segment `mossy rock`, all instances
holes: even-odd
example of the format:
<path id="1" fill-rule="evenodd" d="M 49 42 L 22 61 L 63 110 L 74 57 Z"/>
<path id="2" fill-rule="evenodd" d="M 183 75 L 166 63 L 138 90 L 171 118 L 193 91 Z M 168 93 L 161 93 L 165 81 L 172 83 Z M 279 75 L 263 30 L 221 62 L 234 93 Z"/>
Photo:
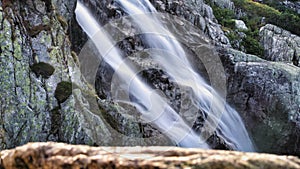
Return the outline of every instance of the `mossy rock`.
<path id="1" fill-rule="evenodd" d="M 55 91 L 55 97 L 59 103 L 62 103 L 66 101 L 72 93 L 72 83 L 70 82 L 63 81 L 59 83 L 58 84 Z"/>
<path id="2" fill-rule="evenodd" d="M 40 63 L 36 63 L 31 66 L 31 70 L 38 76 L 42 76 L 44 78 L 49 78 L 52 74 L 53 76 L 53 74 L 55 70 L 55 68 L 49 64 L 44 62 L 38 62 Z"/>

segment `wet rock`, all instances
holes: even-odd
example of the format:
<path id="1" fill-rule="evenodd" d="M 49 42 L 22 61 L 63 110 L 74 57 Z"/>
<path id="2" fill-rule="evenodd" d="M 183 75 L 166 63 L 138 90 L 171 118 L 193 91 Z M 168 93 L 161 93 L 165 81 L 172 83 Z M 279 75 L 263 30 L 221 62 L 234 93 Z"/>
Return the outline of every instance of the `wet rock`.
<path id="1" fill-rule="evenodd" d="M 206 4 L 201 0 L 191 1 L 186 0 L 182 1 L 172 0 L 168 1 L 152 0 L 151 2 L 154 6 L 159 12 L 167 13 L 178 16 L 184 18 L 199 28 L 209 36 L 217 45 L 222 46 L 230 46 L 230 43 L 228 39 L 224 34 L 214 15 L 211 7 Z M 101 24 L 104 25 L 113 19 L 119 18 L 126 15 L 124 13 L 118 6 L 114 1 L 108 0 L 103 0 L 100 4 L 94 0 L 91 0 L 85 5 L 92 9 L 93 13 L 98 19 Z M 76 38 L 76 35 L 73 36 Z"/>
<path id="2" fill-rule="evenodd" d="M 229 40 L 228 39 L 224 34 L 219 24 L 217 24 L 217 21 L 214 15 L 211 7 L 206 4 L 201 0 L 191 1 L 186 0 L 182 1 L 171 0 L 166 3 L 164 2 L 162 3 L 166 6 L 164 11 L 159 10 L 159 8 L 157 9 L 161 12 L 167 12 L 171 14 L 176 15 L 183 18 L 192 23 L 206 33 L 216 44 L 216 45 L 225 46 L 230 46 Z M 161 6 L 161 1 L 155 1 L 151 2 L 153 3 L 155 7 L 160 6 Z"/>
<path id="3" fill-rule="evenodd" d="M 10 150 L 0 152 L 0 167 L 9 169 L 26 168 L 30 169 L 39 168 L 56 168 L 60 169 L 69 168 L 139 168 L 192 168 L 215 169 L 219 168 L 242 169 L 246 168 L 257 169 L 266 168 L 279 169 L 283 168 L 288 169 L 296 169 L 300 167 L 300 159 L 292 156 L 279 156 L 267 154 L 247 153 L 228 151 L 205 150 L 195 149 L 186 149 L 171 147 L 99 147 L 77 146 L 58 143 L 32 143 Z"/>
<path id="4" fill-rule="evenodd" d="M 258 151 L 265 152 L 270 152 L 282 154 L 299 154 L 299 97 L 299 86 L 298 69 L 292 66 L 279 63 L 268 62 L 253 55 L 247 55 L 241 52 L 229 49 L 229 51 L 221 52 L 228 80 L 228 100 L 241 114 L 251 135 L 254 136 L 254 141 L 258 146 Z M 213 15 L 210 8 L 201 1 L 151 1 L 159 11 L 176 15 L 186 19 L 202 30 L 217 43 L 223 41 L 222 46 L 227 43 L 228 38 L 222 38 L 222 32 Z M 102 67 L 103 68 L 97 76 L 101 81 L 98 85 L 98 92 L 106 99 L 110 98 L 111 84 L 103 81 L 110 81 L 114 72 Z M 125 15 L 121 10 L 116 7 L 114 9 L 99 5 L 94 11 L 100 11 L 105 14 L 105 10 L 114 11 L 114 15 L 100 14 L 100 22 L 104 24 L 111 19 L 118 18 Z M 131 40 L 126 40 L 121 44 L 121 49 L 124 50 L 124 54 L 128 55 L 145 49 L 144 45 L 132 45 Z M 131 123 L 125 123 L 124 116 L 116 115 L 115 110 L 109 113 L 114 117 L 118 117 L 116 122 L 123 124 L 133 124 Z M 148 60 L 136 58 L 132 60 L 143 65 L 156 65 Z M 145 132 L 147 136 L 151 136 L 151 131 L 155 131 L 150 127 L 141 127 Z M 201 127 L 201 115 L 199 119 L 193 129 Z M 118 131 L 129 134 L 127 129 L 122 128 L 121 124 Z M 95 8 L 96 2 L 90 1 L 91 8 Z M 164 88 L 163 82 L 166 78 L 160 78 L 161 87 Z M 122 114 L 131 114 L 125 110 L 121 110 Z M 192 61 L 198 64 L 200 61 L 194 58 Z M 244 16 L 243 10 L 239 12 L 240 17 Z M 112 1 L 103 1 L 107 6 Z M 134 134 L 139 127 L 135 127 Z M 212 139 L 212 145 L 216 139 Z M 199 68 L 200 72 L 204 69 Z M 193 39 L 188 40 L 193 42 Z"/>
<path id="5" fill-rule="evenodd" d="M 300 66 L 300 37 L 296 35 L 290 33 L 290 32 L 276 26 L 275 25 L 267 24 L 267 25 L 261 28 L 260 31 L 261 43 L 264 48 L 265 52 L 265 56 L 263 57 L 267 60 L 272 61 L 278 61 L 285 62 L 296 65 L 296 66 Z"/>

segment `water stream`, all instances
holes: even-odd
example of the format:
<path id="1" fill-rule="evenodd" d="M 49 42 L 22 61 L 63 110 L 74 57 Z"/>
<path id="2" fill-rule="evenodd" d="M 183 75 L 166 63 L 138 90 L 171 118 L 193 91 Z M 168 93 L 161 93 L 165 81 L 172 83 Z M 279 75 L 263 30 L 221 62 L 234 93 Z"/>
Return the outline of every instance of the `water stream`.
<path id="1" fill-rule="evenodd" d="M 247 151 L 254 151 L 254 148 L 243 123 L 238 113 L 227 104 L 223 98 L 219 96 L 217 92 L 209 85 L 205 81 L 198 73 L 194 71 L 186 56 L 185 52 L 180 44 L 172 35 L 164 26 L 158 18 L 148 14 L 158 13 L 148 0 L 116 0 L 117 5 L 128 15 L 141 15 L 144 17 L 139 17 L 133 22 L 144 32 L 164 32 L 164 36 L 148 34 L 144 36 L 143 42 L 152 48 L 161 49 L 170 53 L 167 55 L 155 55 L 151 56 L 154 60 L 160 64 L 170 77 L 172 77 L 178 84 L 191 88 L 193 93 L 192 98 L 197 107 L 208 115 L 208 119 L 207 126 L 218 126 L 217 134 L 221 137 L 236 150 Z M 132 90 L 128 91 L 135 99 L 131 99 L 131 104 L 135 106 L 142 115 L 143 120 L 150 122 L 154 125 L 163 133 L 177 144 L 183 147 L 191 147 L 210 148 L 200 135 L 196 134 L 186 122 L 182 118 L 165 100 L 157 91 L 152 89 L 137 76 L 134 69 L 130 64 L 124 66 L 124 60 L 121 55 L 119 49 L 115 47 L 110 35 L 105 32 L 88 10 L 81 2 L 77 2 L 76 13 L 76 17 L 79 24 L 92 40 L 105 61 L 113 68 L 118 77 L 122 77 L 122 82 Z M 221 114 L 220 118 L 217 116 Z"/>

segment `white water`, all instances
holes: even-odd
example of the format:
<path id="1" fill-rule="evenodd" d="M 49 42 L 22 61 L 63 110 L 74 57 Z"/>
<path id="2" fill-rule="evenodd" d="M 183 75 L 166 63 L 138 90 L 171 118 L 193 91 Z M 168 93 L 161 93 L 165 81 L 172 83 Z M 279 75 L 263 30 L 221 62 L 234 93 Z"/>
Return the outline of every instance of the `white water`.
<path id="1" fill-rule="evenodd" d="M 167 135 L 170 139 L 183 146 L 188 147 L 193 147 L 210 148 L 206 143 L 201 143 L 199 136 L 197 136 L 183 120 L 163 99 L 159 94 L 154 91 L 141 81 L 136 75 L 134 70 L 130 67 L 123 64 L 123 60 L 118 49 L 114 48 L 110 50 L 113 45 L 112 40 L 109 39 L 109 35 L 101 29 L 101 26 L 97 24 L 97 23 L 90 14 L 88 10 L 79 2 L 77 3 L 76 14 L 77 20 L 83 29 L 87 32 L 88 36 L 92 39 L 98 49 L 99 53 L 103 55 L 106 62 L 115 70 L 119 77 L 123 77 L 124 83 L 130 83 L 130 86 L 136 90 L 131 90 L 130 94 L 136 98 L 136 102 L 132 104 L 134 104 L 143 115 L 142 118 L 146 121 L 150 121 L 158 127 L 160 131 Z"/>
<path id="2" fill-rule="evenodd" d="M 237 112 L 228 105 L 225 102 L 216 92 L 213 88 L 208 85 L 192 68 L 186 57 L 184 50 L 178 42 L 172 38 L 172 34 L 161 24 L 158 18 L 148 15 L 143 15 L 143 17 L 139 17 L 134 21 L 143 32 L 163 32 L 163 34 L 169 36 L 156 36 L 146 35 L 144 41 L 151 47 L 168 51 L 171 55 L 153 55 L 152 58 L 157 61 L 172 78 L 180 85 L 190 87 L 193 92 L 193 99 L 199 109 L 207 113 L 209 118 L 209 123 L 205 124 L 208 126 L 219 126 L 218 134 L 225 139 L 227 143 L 232 145 L 236 150 L 249 151 L 255 151 L 243 123 Z M 113 47 L 113 42 L 108 35 L 95 20 L 90 14 L 88 10 L 79 2 L 77 3 L 76 14 L 77 20 L 84 30 L 93 41 L 101 55 L 103 55 L 105 60 L 116 72 L 122 79 L 126 86 L 130 86 L 133 90 L 128 91 L 137 100 L 131 104 L 136 106 L 141 113 L 144 120 L 149 121 L 156 125 L 160 131 L 167 135 L 171 139 L 181 146 L 186 147 L 195 147 L 210 148 L 207 144 L 203 143 L 201 138 L 191 130 L 191 129 L 178 114 L 164 100 L 161 96 L 144 83 L 137 77 L 133 68 L 129 65 L 124 65 L 123 60 L 117 48 Z M 148 0 L 115 0 L 127 14 L 132 15 L 150 13 L 156 13 L 155 9 Z M 221 121 L 217 116 L 222 114 Z"/>

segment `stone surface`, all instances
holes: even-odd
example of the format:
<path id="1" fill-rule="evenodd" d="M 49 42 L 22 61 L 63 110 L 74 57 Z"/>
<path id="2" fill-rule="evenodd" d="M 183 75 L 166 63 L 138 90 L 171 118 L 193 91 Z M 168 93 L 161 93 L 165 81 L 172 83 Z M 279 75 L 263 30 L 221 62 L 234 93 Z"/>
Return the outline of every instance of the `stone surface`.
<path id="1" fill-rule="evenodd" d="M 221 8 L 229 9 L 230 10 L 234 10 L 235 8 L 234 3 L 230 0 L 211 0 L 209 1 Z"/>
<path id="2" fill-rule="evenodd" d="M 239 20 L 235 20 L 235 27 L 238 29 L 244 30 L 248 30 L 248 29 L 245 23 L 243 22 L 245 21 Z"/>
<path id="3" fill-rule="evenodd" d="M 70 59 L 70 43 L 66 37 L 66 31 L 63 27 L 58 19 L 58 13 L 54 11 L 47 13 L 49 7 L 42 1 L 3 1 L 0 12 L 1 25 L 0 36 L 1 50 L 0 61 L 1 67 L 0 74 L 1 80 L 0 85 L 1 125 L 0 129 L 1 141 L 0 149 L 15 147 L 17 145 L 23 144 L 29 141 L 46 141 L 51 135 L 52 115 L 51 110 L 59 106 L 54 97 L 54 91 L 57 83 L 62 80 L 69 81 L 71 76 L 69 66 L 75 63 Z M 17 6 L 23 6 L 22 10 Z"/>
<path id="4" fill-rule="evenodd" d="M 224 168 L 231 169 L 283 169 L 296 169 L 300 168 L 300 159 L 292 156 L 279 156 L 267 154 L 247 153 L 228 151 L 205 150 L 197 149 L 185 149 L 173 147 L 99 147 L 77 146 L 70 145 L 59 143 L 32 143 L 11 150 L 7 150 L 0 152 L 0 167 L 7 169 L 28 168 L 26 169 L 45 168 L 52 168 L 63 169 L 68 168 L 72 169 L 83 168 L 88 168 L 92 169 L 97 168 L 189 168 L 214 169 Z"/>
<path id="5" fill-rule="evenodd" d="M 230 45 L 228 38 L 225 35 L 213 14 L 212 8 L 204 3 L 203 0 L 194 0 L 196 1 L 184 0 L 180 1 L 174 0 L 163 1 L 157 0 L 152 0 L 151 2 L 154 6 L 159 12 L 167 13 L 181 17 L 189 21 L 200 29 L 212 39 L 216 44 L 216 45 L 229 47 Z M 98 16 L 99 21 L 102 25 L 106 24 L 110 20 L 124 16 L 124 12 L 122 12 L 112 0 L 104 0 L 100 3 L 95 0 L 90 0 L 87 4 L 91 10 L 93 8 L 93 13 Z"/>
<path id="6" fill-rule="evenodd" d="M 264 48 L 265 52 L 265 59 L 271 61 L 280 61 L 285 62 L 296 65 L 296 66 L 300 66 L 300 37 L 296 35 L 290 33 L 290 32 L 276 26 L 274 25 L 268 24 L 263 27 L 260 30 L 261 43 Z"/>
<path id="7" fill-rule="evenodd" d="M 246 54 L 232 49 L 220 51 L 221 57 L 224 62 L 225 69 L 228 77 L 228 90 L 227 101 L 232 104 L 241 115 L 250 134 L 259 152 L 264 152 L 284 154 L 291 154 L 300 155 L 300 144 L 299 140 L 300 136 L 300 113 L 299 109 L 300 101 L 300 69 L 295 66 L 278 62 L 269 62 L 255 56 Z"/>
<path id="8" fill-rule="evenodd" d="M 0 86 L 0 149 L 5 149 L 10 148 L 30 142 L 39 141 L 63 141 L 68 143 L 81 144 L 104 144 L 112 141 L 107 138 L 110 134 L 103 121 L 99 118 L 95 117 L 99 110 L 95 111 L 90 107 L 98 108 L 97 98 L 96 94 L 81 75 L 76 54 L 72 53 L 71 48 L 71 44 L 68 37 L 69 26 L 75 6 L 75 1 L 47 1 L 35 0 L 33 1 L 1 1 L 0 14 L 0 42 L 1 46 L 0 55 L 0 63 L 1 67 L 0 74 L 1 81 Z M 103 106 L 110 103 L 99 103 Z"/>
<path id="9" fill-rule="evenodd" d="M 300 13 L 300 1 L 288 1 L 286 0 L 279 3 L 287 7 L 288 8 L 289 8 L 294 11 L 298 13 L 299 15 Z"/>

